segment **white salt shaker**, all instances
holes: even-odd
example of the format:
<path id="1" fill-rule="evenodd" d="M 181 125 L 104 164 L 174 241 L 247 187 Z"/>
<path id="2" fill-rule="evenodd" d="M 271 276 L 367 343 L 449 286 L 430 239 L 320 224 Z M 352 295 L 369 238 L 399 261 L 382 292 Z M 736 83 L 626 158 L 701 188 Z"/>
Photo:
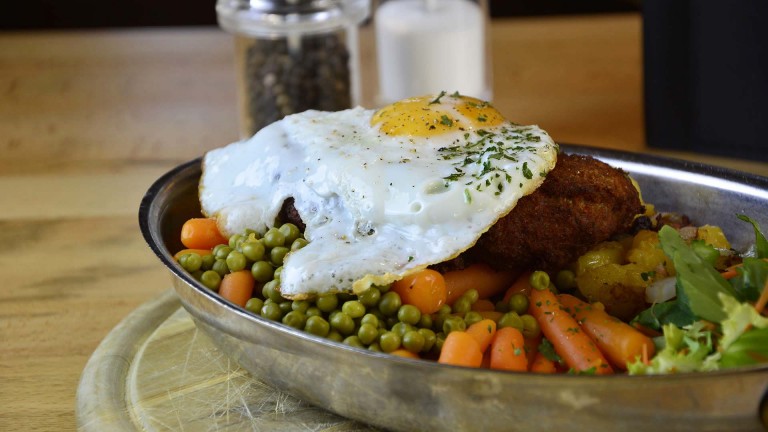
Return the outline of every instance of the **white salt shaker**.
<path id="1" fill-rule="evenodd" d="M 492 99 L 490 60 L 487 47 L 486 29 L 488 22 L 488 9 L 487 0 L 383 0 L 377 8 L 374 19 L 376 38 L 379 85 L 378 104 L 384 105 L 404 98 L 443 91 L 451 93 L 457 91 L 462 94 L 488 100 Z"/>

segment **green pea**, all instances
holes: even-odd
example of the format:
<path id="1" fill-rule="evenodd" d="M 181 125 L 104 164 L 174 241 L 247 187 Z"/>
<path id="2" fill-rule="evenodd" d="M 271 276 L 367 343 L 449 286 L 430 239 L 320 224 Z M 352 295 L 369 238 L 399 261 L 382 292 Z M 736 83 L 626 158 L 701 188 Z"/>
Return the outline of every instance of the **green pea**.
<path id="1" fill-rule="evenodd" d="M 284 234 L 279 231 L 279 229 L 273 227 L 266 232 L 263 237 L 264 243 L 267 248 L 271 248 L 280 247 L 284 246 L 285 240 Z"/>
<path id="2" fill-rule="evenodd" d="M 383 352 L 380 346 L 376 341 L 368 346 L 368 350 L 376 352 Z"/>
<path id="3" fill-rule="evenodd" d="M 326 339 L 332 340 L 336 342 L 340 342 L 341 343 L 344 339 L 344 337 L 337 331 L 333 329 L 331 329 L 326 337 L 328 338 Z"/>
<path id="4" fill-rule="evenodd" d="M 421 317 L 421 312 L 415 305 L 406 304 L 401 306 L 398 310 L 397 314 L 399 321 L 412 325 L 418 324 Z"/>
<path id="5" fill-rule="evenodd" d="M 523 331 L 523 322 L 519 315 L 515 312 L 506 312 L 499 320 L 498 323 L 498 328 L 513 327 L 519 330 Z"/>
<path id="6" fill-rule="evenodd" d="M 416 331 L 409 331 L 402 337 L 402 344 L 405 349 L 411 352 L 415 353 L 419 353 L 424 348 L 425 342 L 425 338 L 420 332 Z"/>
<path id="7" fill-rule="evenodd" d="M 211 269 L 216 272 L 222 277 L 228 273 L 229 273 L 229 269 L 226 263 L 225 259 L 216 259 L 214 263 L 213 264 Z"/>
<path id="8" fill-rule="evenodd" d="M 219 246 L 214 247 L 213 252 L 217 259 L 226 259 L 226 258 L 232 250 L 233 249 L 226 245 L 217 245 Z"/>
<path id="9" fill-rule="evenodd" d="M 437 312 L 438 316 L 440 314 L 451 314 L 452 312 L 452 307 L 446 304 L 442 304 L 444 305 L 441 305 Z"/>
<path id="10" fill-rule="evenodd" d="M 472 304 L 468 298 L 463 297 L 459 297 L 454 303 L 452 308 L 454 313 L 463 314 L 471 310 Z"/>
<path id="11" fill-rule="evenodd" d="M 565 269 L 558 272 L 555 277 L 555 284 L 559 291 L 572 291 L 577 287 L 576 282 L 576 276 L 574 272 L 570 270 Z"/>
<path id="12" fill-rule="evenodd" d="M 259 261 L 263 259 L 265 252 L 265 247 L 261 242 L 257 241 L 246 241 L 241 247 L 241 252 L 248 260 L 253 261 Z"/>
<path id="13" fill-rule="evenodd" d="M 426 328 L 421 328 L 417 331 L 424 337 L 424 345 L 421 352 L 426 352 L 430 351 L 433 347 L 436 341 L 436 333 L 430 329 Z"/>
<path id="14" fill-rule="evenodd" d="M 281 246 L 277 246 L 270 250 L 270 260 L 272 264 L 278 267 L 282 265 L 285 257 L 289 251 L 289 249 L 285 247 Z"/>
<path id="15" fill-rule="evenodd" d="M 322 316 L 322 311 L 318 308 L 315 306 L 310 306 L 306 311 L 305 313 L 308 317 L 313 316 Z"/>
<path id="16" fill-rule="evenodd" d="M 548 288 L 550 283 L 550 279 L 548 274 L 546 272 L 537 270 L 532 273 L 530 277 L 530 283 L 533 288 L 537 290 L 543 290 Z"/>
<path id="17" fill-rule="evenodd" d="M 347 345 L 359 348 L 366 348 L 357 335 L 352 335 L 347 337 L 341 342 Z"/>
<path id="18" fill-rule="evenodd" d="M 522 332 L 525 337 L 530 338 L 534 338 L 538 337 L 541 333 L 541 329 L 539 324 L 537 320 L 531 314 L 525 314 L 520 317 L 523 325 Z"/>
<path id="19" fill-rule="evenodd" d="M 228 241 L 228 246 L 233 249 L 237 249 L 244 239 L 244 236 L 241 234 L 235 234 L 229 238 Z"/>
<path id="20" fill-rule="evenodd" d="M 261 310 L 264 305 L 264 301 L 257 297 L 255 297 L 250 299 L 246 302 L 245 309 L 257 314 L 260 314 Z"/>
<path id="21" fill-rule="evenodd" d="M 280 321 L 283 314 L 278 303 L 272 302 L 265 302 L 261 309 L 261 316 L 267 319 L 276 321 Z"/>
<path id="22" fill-rule="evenodd" d="M 336 294 L 324 294 L 317 298 L 316 305 L 322 312 L 329 313 L 333 311 L 337 308 L 338 304 L 338 298 Z"/>
<path id="23" fill-rule="evenodd" d="M 523 314 L 527 312 L 529 305 L 529 300 L 526 295 L 521 293 L 516 294 L 512 295 L 509 301 L 509 307 L 510 311 L 513 311 L 519 314 Z"/>
<path id="24" fill-rule="evenodd" d="M 467 326 L 469 326 L 473 324 L 482 320 L 484 320 L 483 319 L 482 315 L 478 312 L 474 311 L 468 311 L 464 316 L 464 320 Z"/>
<path id="25" fill-rule="evenodd" d="M 284 301 L 282 296 L 279 291 L 279 284 L 275 281 L 266 282 L 262 288 L 262 295 L 266 300 L 267 298 L 277 303 L 280 303 Z"/>
<path id="26" fill-rule="evenodd" d="M 231 272 L 239 271 L 245 269 L 247 262 L 246 257 L 240 252 L 233 250 L 227 255 L 226 260 L 227 265 Z"/>
<path id="27" fill-rule="evenodd" d="M 383 294 L 389 291 L 391 287 L 391 285 L 376 285 L 375 288 L 377 289 Z"/>
<path id="28" fill-rule="evenodd" d="M 446 317 L 442 327 L 443 333 L 448 334 L 453 331 L 466 331 L 466 325 L 465 321 L 461 318 L 456 316 L 450 316 Z"/>
<path id="29" fill-rule="evenodd" d="M 427 314 L 422 314 L 418 324 L 417 324 L 419 328 L 431 329 L 434 323 L 432 316 L 433 315 Z"/>
<path id="30" fill-rule="evenodd" d="M 306 321 L 305 325 L 304 330 L 310 333 L 321 337 L 325 337 L 329 334 L 330 330 L 330 324 L 321 316 L 309 316 Z"/>
<path id="31" fill-rule="evenodd" d="M 201 269 L 204 270 L 211 270 L 216 260 L 214 255 L 212 254 L 209 254 L 202 256 L 201 261 L 202 259 Z"/>
<path id="32" fill-rule="evenodd" d="M 362 317 L 361 321 L 361 325 L 365 324 L 369 324 L 377 328 L 379 327 L 379 325 L 380 321 L 378 317 L 372 313 L 367 313 Z"/>
<path id="33" fill-rule="evenodd" d="M 382 296 L 378 305 L 378 309 L 386 316 L 392 316 L 396 314 L 402 304 L 402 301 L 398 293 L 392 291 L 388 291 Z"/>
<path id="34" fill-rule="evenodd" d="M 293 300 L 291 306 L 292 310 L 299 311 L 303 313 L 306 313 L 310 306 L 310 302 L 303 300 Z"/>
<path id="35" fill-rule="evenodd" d="M 363 323 L 358 330 L 357 335 L 359 339 L 364 345 L 369 345 L 377 340 L 379 336 L 378 327 L 368 323 L 367 323 Z"/>
<path id="36" fill-rule="evenodd" d="M 180 257 L 180 263 L 184 269 L 191 273 L 200 270 L 202 263 L 202 258 L 199 254 L 195 253 L 186 253 Z"/>
<path id="37" fill-rule="evenodd" d="M 381 292 L 377 289 L 373 287 L 370 287 L 359 294 L 358 299 L 364 306 L 369 307 L 373 307 L 377 305 L 381 297 Z"/>
<path id="38" fill-rule="evenodd" d="M 330 316 L 330 325 L 341 334 L 345 336 L 349 335 L 353 333 L 355 329 L 355 324 L 353 319 L 347 314 L 343 312 L 339 312 L 334 314 Z"/>
<path id="39" fill-rule="evenodd" d="M 192 272 L 191 275 L 194 279 L 200 281 L 202 276 L 203 272 L 202 270 L 199 270 Z"/>
<path id="40" fill-rule="evenodd" d="M 366 309 L 364 305 L 360 302 L 356 300 L 345 301 L 342 307 L 342 311 L 349 315 L 352 319 L 360 318 L 365 315 Z"/>
<path id="41" fill-rule="evenodd" d="M 269 281 L 273 279 L 274 269 L 272 265 L 268 262 L 264 261 L 257 261 L 252 265 L 251 270 L 252 275 L 256 281 L 264 283 Z"/>
<path id="42" fill-rule="evenodd" d="M 446 336 L 444 333 L 440 332 L 436 333 L 436 337 L 435 342 L 433 348 L 437 350 L 438 352 L 441 350 L 445 340 Z"/>
<path id="43" fill-rule="evenodd" d="M 401 337 L 397 334 L 393 332 L 386 332 L 379 337 L 379 344 L 382 351 L 388 353 L 400 348 L 401 342 Z"/>
<path id="44" fill-rule="evenodd" d="M 475 289 L 470 289 L 463 293 L 462 296 L 463 297 L 467 298 L 470 303 L 470 304 L 474 304 L 479 298 L 479 292 Z"/>
<path id="45" fill-rule="evenodd" d="M 290 248 L 291 251 L 295 251 L 301 249 L 307 245 L 308 241 L 303 238 L 298 238 L 292 242 Z"/>
<path id="46" fill-rule="evenodd" d="M 208 288 L 215 291 L 218 291 L 222 278 L 218 273 L 212 270 L 207 270 L 201 274 L 200 279 L 201 283 Z"/>
<path id="47" fill-rule="evenodd" d="M 416 328 L 409 324 L 403 322 L 399 322 L 392 326 L 391 331 L 397 334 L 402 338 L 407 332 L 415 330 Z"/>
<path id="48" fill-rule="evenodd" d="M 290 244 L 300 237 L 301 233 L 298 227 L 291 223 L 285 223 L 279 228 L 279 232 L 284 235 L 284 244 Z"/>
<path id="49" fill-rule="evenodd" d="M 273 279 L 276 280 L 280 280 L 283 269 L 283 267 L 281 266 L 275 269 L 273 273 Z"/>
<path id="50" fill-rule="evenodd" d="M 282 322 L 287 325 L 297 329 L 304 329 L 307 319 L 303 312 L 296 310 L 292 310 L 285 314 L 282 319 Z"/>
<path id="51" fill-rule="evenodd" d="M 293 311 L 292 306 L 292 302 L 290 301 L 280 301 L 282 302 L 278 302 L 280 308 L 283 314 L 284 315 L 292 311 Z"/>

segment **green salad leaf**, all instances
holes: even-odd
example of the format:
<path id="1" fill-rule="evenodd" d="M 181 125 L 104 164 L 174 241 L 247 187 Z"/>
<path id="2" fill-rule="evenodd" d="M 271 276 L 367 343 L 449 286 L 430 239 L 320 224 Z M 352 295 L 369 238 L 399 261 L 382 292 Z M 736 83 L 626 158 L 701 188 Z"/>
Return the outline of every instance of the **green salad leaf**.
<path id="1" fill-rule="evenodd" d="M 706 329 L 703 322 L 699 321 L 682 328 L 672 324 L 664 324 L 663 329 L 663 339 L 659 350 L 647 365 L 639 360 L 627 364 L 628 372 L 632 374 L 660 374 L 705 371 L 718 369 L 717 361 L 719 354 L 714 351 L 713 336 L 711 331 Z"/>
<path id="2" fill-rule="evenodd" d="M 768 241 L 761 231 L 759 226 L 757 222 L 748 216 L 740 214 L 736 216 L 741 220 L 750 223 L 753 227 L 755 234 L 756 239 L 755 244 L 756 258 L 768 258 Z"/>
<path id="3" fill-rule="evenodd" d="M 766 280 L 768 280 L 768 262 L 763 259 L 753 258 L 743 258 L 743 263 L 737 270 L 739 275 L 729 281 L 734 288 L 738 300 L 745 301 L 756 301 L 759 297 L 764 287 Z"/>

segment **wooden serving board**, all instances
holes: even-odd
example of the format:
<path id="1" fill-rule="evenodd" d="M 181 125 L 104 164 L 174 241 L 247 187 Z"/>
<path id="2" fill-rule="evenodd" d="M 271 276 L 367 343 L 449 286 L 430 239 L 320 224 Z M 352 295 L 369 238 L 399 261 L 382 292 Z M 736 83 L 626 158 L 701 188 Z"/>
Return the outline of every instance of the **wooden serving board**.
<path id="1" fill-rule="evenodd" d="M 218 350 L 204 333 L 198 331 L 191 317 L 181 306 L 175 294 L 170 290 L 154 300 L 143 305 L 128 316 L 105 338 L 89 360 L 82 375 L 77 394 L 77 420 L 80 431 L 165 431 L 172 430 L 195 431 L 323 431 L 328 432 L 375 431 L 372 427 L 332 414 L 272 388 L 241 368 Z"/>

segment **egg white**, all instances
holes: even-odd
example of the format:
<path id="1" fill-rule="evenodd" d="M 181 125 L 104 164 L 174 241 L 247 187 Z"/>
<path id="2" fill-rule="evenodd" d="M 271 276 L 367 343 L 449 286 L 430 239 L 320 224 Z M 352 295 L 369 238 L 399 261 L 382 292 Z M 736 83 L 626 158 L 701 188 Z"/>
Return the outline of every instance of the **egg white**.
<path id="1" fill-rule="evenodd" d="M 200 181 L 200 201 L 204 215 L 218 218 L 220 229 L 227 235 L 243 232 L 247 228 L 263 231 L 273 226 L 284 201 L 293 196 L 297 211 L 306 225 L 305 237 L 310 244 L 286 257 L 281 275 L 280 290 L 285 297 L 301 298 L 313 293 L 361 291 L 373 284 L 388 284 L 413 271 L 453 258 L 473 245 L 486 230 L 513 208 L 519 199 L 535 190 L 556 163 L 557 146 L 546 132 L 535 126 L 521 126 L 508 122 L 481 130 L 457 131 L 428 137 L 390 136 L 369 124 L 374 111 L 358 108 L 336 112 L 309 111 L 289 116 L 264 128 L 251 138 L 208 152 L 203 159 L 203 174 Z"/>

